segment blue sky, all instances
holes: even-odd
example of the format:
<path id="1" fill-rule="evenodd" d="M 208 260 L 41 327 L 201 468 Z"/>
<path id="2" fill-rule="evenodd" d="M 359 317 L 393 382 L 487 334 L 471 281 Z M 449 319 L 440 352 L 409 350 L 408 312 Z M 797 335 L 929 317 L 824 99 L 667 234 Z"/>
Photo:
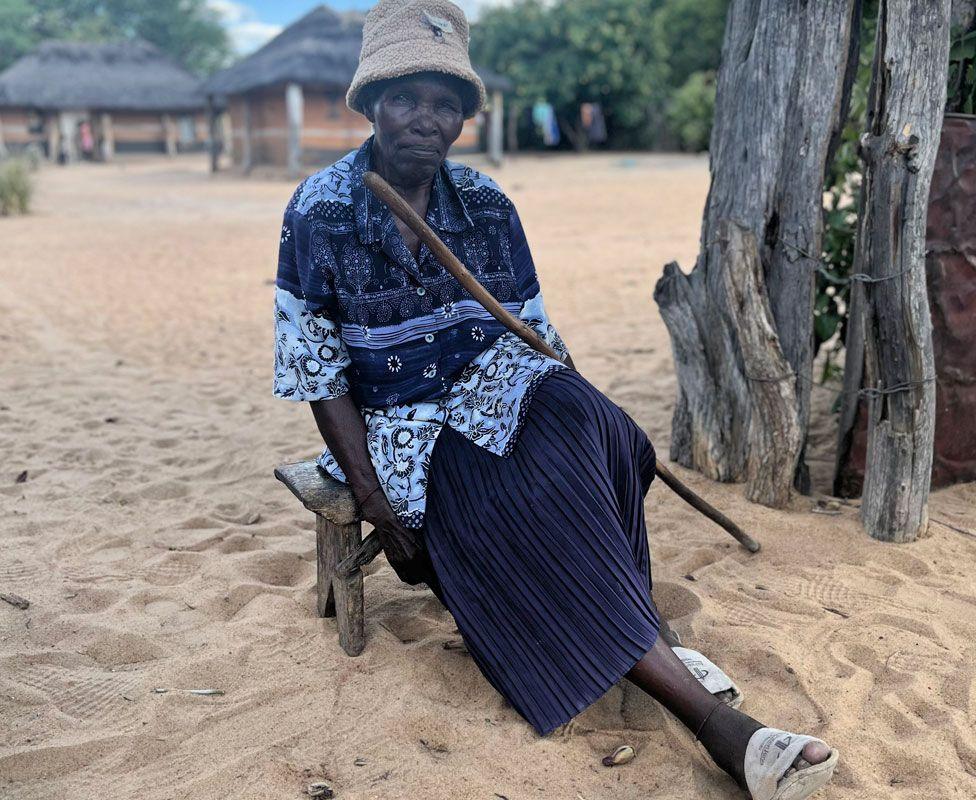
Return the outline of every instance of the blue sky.
<path id="1" fill-rule="evenodd" d="M 208 5 L 218 13 L 229 33 L 238 54 L 243 55 L 255 50 L 275 35 L 283 28 L 321 3 L 313 0 L 208 0 Z M 373 4 L 373 0 L 330 0 L 327 4 L 337 10 L 366 10 Z M 484 6 L 508 1 L 504 0 L 455 0 L 471 18 L 476 17 L 479 9 Z"/>

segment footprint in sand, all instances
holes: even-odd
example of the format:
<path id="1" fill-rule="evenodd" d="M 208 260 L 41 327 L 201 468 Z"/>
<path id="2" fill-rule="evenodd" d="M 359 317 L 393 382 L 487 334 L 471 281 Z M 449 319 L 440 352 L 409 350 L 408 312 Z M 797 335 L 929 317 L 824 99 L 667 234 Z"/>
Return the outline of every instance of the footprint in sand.
<path id="1" fill-rule="evenodd" d="M 381 626 L 392 634 L 403 644 L 425 641 L 442 632 L 443 627 L 451 623 L 449 614 L 434 596 L 426 594 L 415 597 L 404 597 L 381 604 L 373 614 Z"/>
<path id="2" fill-rule="evenodd" d="M 297 552 L 275 552 L 265 551 L 245 554 L 237 566 L 243 574 L 269 586 L 294 587 L 312 579 L 315 569 L 314 565 L 303 559 Z"/>
<path id="3" fill-rule="evenodd" d="M 88 614 L 101 612 L 112 606 L 122 598 L 122 592 L 109 589 L 99 589 L 91 587 L 70 587 L 65 587 L 62 597 L 72 613 Z"/>
<path id="4" fill-rule="evenodd" d="M 0 562 L 0 585 L 8 586 L 29 584 L 34 582 L 39 576 L 41 571 L 40 566 L 36 564 L 17 560 Z"/>
<path id="5" fill-rule="evenodd" d="M 265 549 L 266 545 L 261 539 L 254 535 L 250 534 L 234 534 L 215 544 L 215 548 L 221 553 L 228 554 L 254 551 Z M 311 556 L 314 557 L 314 549 Z"/>
<path id="6" fill-rule="evenodd" d="M 139 577 L 146 582 L 156 585 L 176 585 L 182 583 L 190 578 L 198 572 L 202 565 L 204 557 L 197 553 L 187 552 L 170 552 L 148 561 L 139 573 Z"/>
<path id="7" fill-rule="evenodd" d="M 140 726 L 138 711 L 133 704 L 141 689 L 142 678 L 138 673 L 121 671 L 115 672 L 96 667 L 81 666 L 76 663 L 53 663 L 60 657 L 55 655 L 49 663 L 31 663 L 6 666 L 13 681 L 38 692 L 62 714 L 87 727 L 108 728 L 116 733 Z"/>
<path id="8" fill-rule="evenodd" d="M 93 641 L 79 652 L 90 657 L 102 667 L 110 668 L 156 660 L 166 656 L 168 651 L 148 638 L 133 633 L 110 630 L 103 630 L 96 635 Z"/>

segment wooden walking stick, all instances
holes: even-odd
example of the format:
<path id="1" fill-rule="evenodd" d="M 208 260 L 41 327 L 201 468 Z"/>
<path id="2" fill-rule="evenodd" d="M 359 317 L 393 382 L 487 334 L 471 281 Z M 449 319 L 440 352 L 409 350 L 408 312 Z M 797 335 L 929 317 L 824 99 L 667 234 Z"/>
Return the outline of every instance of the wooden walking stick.
<path id="1" fill-rule="evenodd" d="M 492 316 L 538 351 L 557 360 L 559 356 L 532 328 L 506 311 L 490 293 L 477 280 L 409 204 L 384 180 L 375 172 L 367 172 L 364 177 L 365 184 L 401 220 L 425 243 L 437 259 L 475 299 L 479 301 Z M 726 516 L 690 489 L 665 467 L 658 462 L 655 472 L 664 483 L 690 505 L 728 532 L 750 552 L 757 553 L 761 545 Z M 347 566 L 353 569 L 361 565 L 364 552 L 358 552 L 339 565 L 340 572 Z M 379 546 L 377 540 L 367 548 L 365 540 L 362 551 Z"/>

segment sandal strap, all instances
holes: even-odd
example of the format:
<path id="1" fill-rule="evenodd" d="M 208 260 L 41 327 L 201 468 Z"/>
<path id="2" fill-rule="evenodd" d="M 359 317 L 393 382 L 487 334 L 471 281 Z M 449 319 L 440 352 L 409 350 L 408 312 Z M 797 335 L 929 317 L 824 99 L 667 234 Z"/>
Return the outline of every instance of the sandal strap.
<path id="1" fill-rule="evenodd" d="M 738 688 L 724 671 L 702 654 L 692 649 L 677 646 L 672 649 L 678 657 L 705 688 L 713 695 L 725 691 L 733 690 L 738 692 Z"/>

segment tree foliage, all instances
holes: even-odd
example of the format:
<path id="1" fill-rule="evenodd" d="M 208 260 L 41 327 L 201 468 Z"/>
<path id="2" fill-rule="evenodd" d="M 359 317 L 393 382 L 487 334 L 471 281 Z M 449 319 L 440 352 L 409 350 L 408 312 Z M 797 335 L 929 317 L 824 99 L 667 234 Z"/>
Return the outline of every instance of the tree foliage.
<path id="1" fill-rule="evenodd" d="M 667 140 L 666 111 L 673 95 L 695 72 L 717 69 L 727 0 L 558 0 L 552 4 L 543 0 L 518 0 L 510 6 L 489 8 L 482 15 L 471 39 L 474 60 L 509 77 L 515 85 L 514 105 L 517 111 L 544 99 L 553 105 L 562 131 L 576 148 L 586 144 L 579 120 L 580 104 L 599 101 L 604 108 L 612 146 L 651 146 Z"/>
<path id="2" fill-rule="evenodd" d="M 716 73 L 710 70 L 691 73 L 683 85 L 675 91 L 670 100 L 667 111 L 667 122 L 681 149 L 696 152 L 707 150 L 709 145 L 716 97 Z"/>
<path id="3" fill-rule="evenodd" d="M 0 70 L 4 68 L 46 39 L 61 39 L 87 41 L 103 41 L 124 38 L 141 38 L 151 43 L 175 60 L 196 73 L 205 74 L 225 64 L 231 53 L 229 38 L 216 15 L 203 0 L 0 0 Z"/>

